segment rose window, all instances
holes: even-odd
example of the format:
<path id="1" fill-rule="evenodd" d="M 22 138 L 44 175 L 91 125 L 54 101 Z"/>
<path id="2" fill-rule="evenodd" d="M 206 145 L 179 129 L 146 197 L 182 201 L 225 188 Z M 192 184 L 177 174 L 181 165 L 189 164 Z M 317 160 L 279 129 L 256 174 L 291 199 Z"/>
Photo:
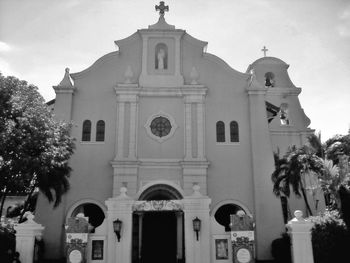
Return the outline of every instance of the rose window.
<path id="1" fill-rule="evenodd" d="M 166 118 L 162 116 L 160 116 L 153 119 L 150 125 L 151 132 L 156 136 L 161 138 L 168 135 L 170 132 L 172 127 L 170 121 Z"/>

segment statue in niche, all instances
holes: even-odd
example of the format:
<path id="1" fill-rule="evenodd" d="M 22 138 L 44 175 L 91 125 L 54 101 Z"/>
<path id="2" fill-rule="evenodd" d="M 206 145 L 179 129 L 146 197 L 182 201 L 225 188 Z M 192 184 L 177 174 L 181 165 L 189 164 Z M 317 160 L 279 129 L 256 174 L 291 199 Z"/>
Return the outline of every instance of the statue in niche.
<path id="1" fill-rule="evenodd" d="M 162 70 L 167 69 L 167 47 L 165 44 L 161 43 L 156 46 L 155 59 L 155 69 Z"/>
<path id="2" fill-rule="evenodd" d="M 158 69 L 164 69 L 164 65 L 165 51 L 162 49 L 161 48 L 158 52 L 157 56 L 158 62 Z"/>

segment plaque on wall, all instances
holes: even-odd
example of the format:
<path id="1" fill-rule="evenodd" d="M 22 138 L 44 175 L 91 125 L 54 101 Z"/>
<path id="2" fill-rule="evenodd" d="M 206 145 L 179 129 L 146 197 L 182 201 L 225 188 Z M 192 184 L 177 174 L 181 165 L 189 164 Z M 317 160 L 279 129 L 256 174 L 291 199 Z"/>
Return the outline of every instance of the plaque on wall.
<path id="1" fill-rule="evenodd" d="M 80 251 L 78 250 L 72 250 L 69 254 L 69 262 L 74 263 L 81 263 L 82 261 L 82 255 Z"/>
<path id="2" fill-rule="evenodd" d="M 237 262 L 242 263 L 247 263 L 251 262 L 252 258 L 251 252 L 248 248 L 244 247 L 240 247 L 242 248 L 237 248 L 235 255 L 235 258 Z"/>
<path id="3" fill-rule="evenodd" d="M 228 244 L 228 240 L 226 239 L 215 239 L 215 256 L 216 260 L 225 260 L 229 259 Z"/>
<path id="4" fill-rule="evenodd" d="M 92 240 L 92 250 L 91 259 L 94 260 L 103 260 L 104 246 L 104 241 L 102 240 Z"/>

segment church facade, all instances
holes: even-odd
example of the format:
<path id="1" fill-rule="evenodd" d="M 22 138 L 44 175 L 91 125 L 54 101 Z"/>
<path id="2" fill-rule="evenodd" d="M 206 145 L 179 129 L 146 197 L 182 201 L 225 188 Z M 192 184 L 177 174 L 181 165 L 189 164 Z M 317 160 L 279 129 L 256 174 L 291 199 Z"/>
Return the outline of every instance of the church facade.
<path id="1" fill-rule="evenodd" d="M 206 43 L 167 23 L 164 18 L 164 8 L 161 8 L 159 22 L 124 39 L 115 42 L 119 49 L 100 58 L 91 66 L 82 72 L 70 74 L 68 68 L 62 82 L 55 87 L 56 99 L 51 106 L 57 118 L 73 122 L 71 134 L 77 139 L 75 152 L 69 163 L 73 170 L 70 179 L 71 188 L 58 208 L 54 209 L 43 196 L 39 197 L 36 215 L 37 221 L 45 226 L 44 237 L 47 258 L 61 258 L 64 254 L 65 226 L 69 218 L 81 213 L 88 217 L 92 230 L 88 237 L 87 262 L 125 263 L 130 262 L 185 262 L 189 263 L 232 262 L 231 249 L 229 245 L 221 251 L 218 258 L 216 244 L 230 244 L 229 217 L 241 209 L 255 221 L 256 258 L 260 260 L 271 259 L 270 246 L 273 239 L 278 238 L 284 229 L 281 201 L 272 194 L 271 174 L 274 169 L 273 152 L 279 149 L 282 154 L 290 145 L 301 145 L 307 143 L 307 136 L 314 132 L 309 127 L 310 121 L 304 113 L 298 98 L 301 89 L 294 86 L 288 75 L 288 64 L 277 58 L 264 56 L 250 65 L 245 73 L 238 72 L 214 55 L 205 52 Z M 119 237 L 114 233 L 113 224 L 117 220 L 123 223 Z M 303 209 L 303 203 L 296 200 L 291 209 Z M 200 221 L 200 229 L 194 230 L 194 220 Z"/>

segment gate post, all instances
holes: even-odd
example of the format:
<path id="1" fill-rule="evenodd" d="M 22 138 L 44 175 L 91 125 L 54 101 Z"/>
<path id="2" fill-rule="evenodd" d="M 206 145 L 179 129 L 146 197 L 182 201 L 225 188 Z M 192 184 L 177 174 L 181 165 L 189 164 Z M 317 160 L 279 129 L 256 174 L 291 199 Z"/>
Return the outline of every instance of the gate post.
<path id="1" fill-rule="evenodd" d="M 199 191 L 200 187 L 198 185 L 194 185 L 193 188 L 194 192 L 191 196 L 185 197 L 182 201 L 184 205 L 184 221 L 185 239 L 185 243 L 186 263 L 210 263 L 210 223 L 209 206 L 212 200 L 206 196 L 201 195 Z M 197 241 L 196 233 L 193 228 L 193 221 L 197 217 L 201 223 L 201 228 L 199 233 L 198 231 L 198 239 Z"/>
<path id="2" fill-rule="evenodd" d="M 132 207 L 134 200 L 127 196 L 127 188 L 121 187 L 119 196 L 112 198 L 105 201 L 107 208 L 108 206 L 107 217 L 107 235 L 108 239 L 107 250 L 107 263 L 131 263 L 131 259 L 132 227 Z M 118 219 L 121 221 L 122 225 L 120 236 L 118 238 L 114 232 L 113 222 Z"/>
<path id="3" fill-rule="evenodd" d="M 20 261 L 24 263 L 33 263 L 34 252 L 35 238 L 42 239 L 42 233 L 45 228 L 40 224 L 36 223 L 33 219 L 34 219 L 34 215 L 27 211 L 27 221 L 17 225 L 13 227 L 16 231 L 16 249 L 20 254 Z"/>
<path id="4" fill-rule="evenodd" d="M 288 232 L 291 238 L 291 243 L 292 255 L 293 263 L 312 263 L 314 262 L 313 258 L 313 254 L 311 238 L 311 229 L 313 225 L 310 221 L 306 220 L 302 217 L 303 213 L 299 209 L 294 212 L 295 217 L 287 223 Z"/>

